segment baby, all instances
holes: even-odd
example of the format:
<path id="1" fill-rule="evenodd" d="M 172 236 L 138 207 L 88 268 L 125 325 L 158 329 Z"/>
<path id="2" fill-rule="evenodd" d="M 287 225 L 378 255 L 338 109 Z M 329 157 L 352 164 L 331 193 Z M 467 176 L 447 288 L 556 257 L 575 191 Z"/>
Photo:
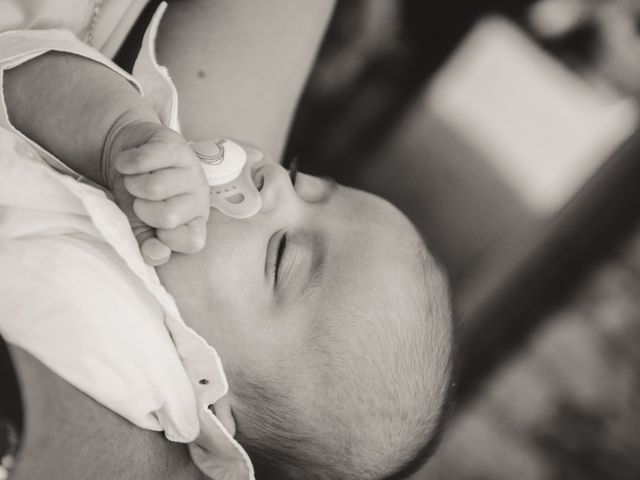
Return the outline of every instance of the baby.
<path id="1" fill-rule="evenodd" d="M 247 449 L 260 478 L 287 479 L 378 479 L 409 470 L 427 457 L 437 442 L 448 392 L 451 334 L 446 283 L 414 228 L 400 212 L 378 197 L 300 173 L 293 178 L 279 165 L 264 162 L 255 172 L 255 182 L 261 189 L 263 209 L 251 219 L 235 220 L 211 210 L 205 249 L 193 255 L 175 255 L 157 271 L 164 285 L 175 296 L 184 318 L 218 350 L 229 378 L 231 391 L 228 401 L 235 418 L 237 439 Z"/>
<path id="2" fill-rule="evenodd" d="M 450 383 L 452 330 L 447 283 L 411 223 L 397 210 L 379 198 L 308 175 L 291 174 L 277 164 L 264 161 L 254 167 L 253 176 L 262 198 L 262 210 L 251 219 L 235 220 L 208 208 L 208 189 L 198 161 L 183 138 L 161 125 L 148 105 L 122 77 L 92 61 L 67 54 L 51 52 L 7 73 L 4 88 L 12 124 L 85 176 L 109 189 L 138 232 L 144 257 L 155 265 L 164 287 L 173 295 L 185 320 L 218 351 L 230 382 L 230 393 L 215 406 L 250 455 L 259 479 L 378 479 L 404 475 L 418 467 L 434 449 L 441 431 Z"/>

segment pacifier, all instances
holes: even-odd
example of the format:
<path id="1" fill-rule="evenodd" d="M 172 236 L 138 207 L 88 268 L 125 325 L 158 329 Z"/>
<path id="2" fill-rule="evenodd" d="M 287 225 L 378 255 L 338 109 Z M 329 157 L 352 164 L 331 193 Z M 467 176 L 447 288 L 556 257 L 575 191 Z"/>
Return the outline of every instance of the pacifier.
<path id="1" fill-rule="evenodd" d="M 263 157 L 262 152 L 249 148 L 244 148 L 237 143 L 224 138 L 214 140 L 202 140 L 190 142 L 190 146 L 200 161 L 210 187 L 210 205 L 229 217 L 240 219 L 246 219 L 256 214 L 262 206 L 262 200 L 259 192 L 255 186 L 251 174 L 251 166 Z"/>

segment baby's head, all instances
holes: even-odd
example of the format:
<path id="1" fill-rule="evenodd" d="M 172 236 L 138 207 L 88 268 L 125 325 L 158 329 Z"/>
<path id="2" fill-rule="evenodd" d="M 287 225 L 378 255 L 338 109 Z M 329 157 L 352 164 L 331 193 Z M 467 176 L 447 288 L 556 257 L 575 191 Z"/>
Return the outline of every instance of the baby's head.
<path id="1" fill-rule="evenodd" d="M 235 220 L 212 210 L 206 248 L 196 255 L 176 255 L 158 271 L 165 286 L 173 294 L 186 321 L 217 349 L 230 382 L 230 393 L 225 400 L 235 420 L 236 437 L 252 457 L 259 479 L 383 479 L 413 468 L 432 451 L 440 432 L 450 385 L 452 340 L 451 312 L 446 282 L 413 226 L 399 211 L 378 197 L 299 173 L 293 186 L 286 170 L 276 164 L 264 163 L 254 173 L 263 201 L 261 212 L 247 220 Z"/>

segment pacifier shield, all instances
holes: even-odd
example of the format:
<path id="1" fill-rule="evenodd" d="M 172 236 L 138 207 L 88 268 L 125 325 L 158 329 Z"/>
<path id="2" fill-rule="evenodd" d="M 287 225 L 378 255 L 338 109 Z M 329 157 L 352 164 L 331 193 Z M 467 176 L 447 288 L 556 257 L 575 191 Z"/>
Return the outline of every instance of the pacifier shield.
<path id="1" fill-rule="evenodd" d="M 210 187 L 210 205 L 224 214 L 233 218 L 244 219 L 255 215 L 260 209 L 262 204 L 260 194 L 254 184 L 251 174 L 251 166 L 263 157 L 262 153 L 254 149 L 244 148 L 237 143 L 227 139 L 222 138 L 213 140 L 202 140 L 191 142 L 190 144 L 194 152 L 201 162 L 202 167 Z"/>

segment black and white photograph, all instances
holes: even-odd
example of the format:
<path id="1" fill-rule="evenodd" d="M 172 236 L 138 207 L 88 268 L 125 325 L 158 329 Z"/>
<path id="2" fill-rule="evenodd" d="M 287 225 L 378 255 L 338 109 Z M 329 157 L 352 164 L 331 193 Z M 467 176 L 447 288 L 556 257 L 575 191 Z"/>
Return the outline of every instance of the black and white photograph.
<path id="1" fill-rule="evenodd" d="M 0 0 L 0 480 L 638 480 L 640 469 L 640 0 L 481 0 L 473 2 L 430 0 Z"/>

